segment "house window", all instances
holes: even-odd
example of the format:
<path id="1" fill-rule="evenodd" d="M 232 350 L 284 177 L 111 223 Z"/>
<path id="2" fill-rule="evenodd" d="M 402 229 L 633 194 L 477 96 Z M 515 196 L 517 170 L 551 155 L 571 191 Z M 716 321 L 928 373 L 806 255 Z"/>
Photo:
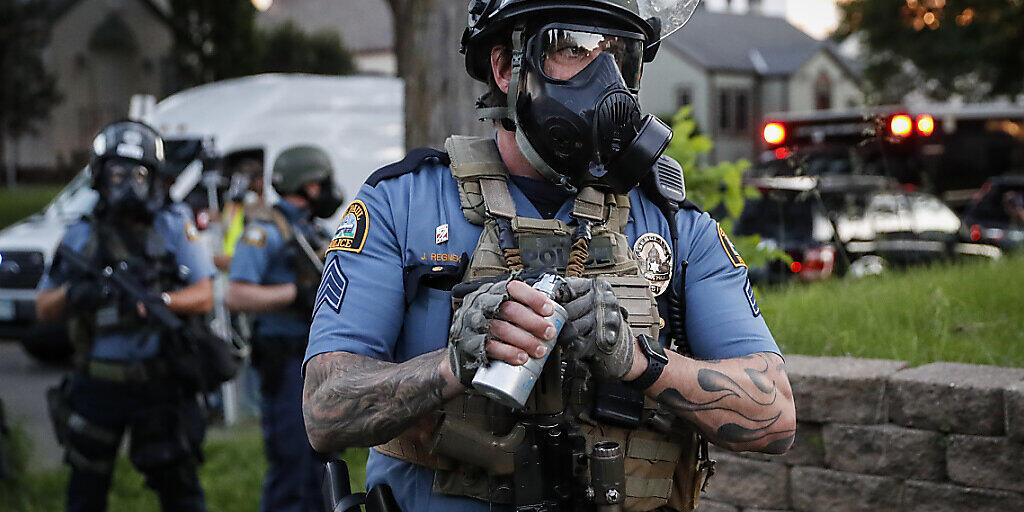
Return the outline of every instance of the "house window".
<path id="1" fill-rule="evenodd" d="M 750 126 L 750 91 L 746 89 L 731 88 L 720 90 L 718 104 L 719 128 L 722 133 L 739 134 L 745 134 Z"/>
<path id="2" fill-rule="evenodd" d="M 737 132 L 743 132 L 747 130 L 748 126 L 749 109 L 748 100 L 748 95 L 746 91 L 740 90 L 735 92 L 735 128 Z"/>
<path id="3" fill-rule="evenodd" d="M 815 82 L 814 88 L 815 106 L 816 110 L 826 110 L 831 109 L 832 103 L 832 88 L 831 79 L 827 72 L 823 70 L 819 74 Z"/>
<path id="4" fill-rule="evenodd" d="M 689 106 L 693 104 L 693 94 L 692 87 L 688 86 L 681 86 L 676 89 L 677 109 L 685 106 Z"/>
<path id="5" fill-rule="evenodd" d="M 732 124 L 731 93 L 727 90 L 722 90 L 719 94 L 718 111 L 719 109 L 719 127 L 721 131 L 726 132 L 731 130 Z"/>

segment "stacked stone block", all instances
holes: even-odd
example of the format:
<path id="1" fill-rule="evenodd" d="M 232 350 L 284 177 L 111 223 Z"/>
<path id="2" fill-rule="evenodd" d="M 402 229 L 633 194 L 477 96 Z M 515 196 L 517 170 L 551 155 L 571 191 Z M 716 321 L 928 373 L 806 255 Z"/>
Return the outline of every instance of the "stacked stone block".
<path id="1" fill-rule="evenodd" d="M 713 455 L 720 463 L 698 512 L 883 512 L 1024 511 L 1024 370 L 952 363 L 936 363 L 911 368 L 905 362 L 848 358 L 825 358 L 789 355 L 786 364 L 796 403 L 799 430 L 790 452 L 778 456 L 750 453 L 737 454 L 713 448 Z"/>

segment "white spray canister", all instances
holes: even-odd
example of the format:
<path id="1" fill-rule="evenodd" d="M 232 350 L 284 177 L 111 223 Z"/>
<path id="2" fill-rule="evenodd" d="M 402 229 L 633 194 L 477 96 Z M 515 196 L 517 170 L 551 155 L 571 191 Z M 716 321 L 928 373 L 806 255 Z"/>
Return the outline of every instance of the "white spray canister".
<path id="1" fill-rule="evenodd" d="M 548 350 L 542 358 L 531 358 L 523 365 L 511 365 L 501 361 L 491 361 L 488 366 L 478 370 L 472 381 L 473 388 L 482 394 L 504 405 L 514 408 L 523 408 L 539 377 L 548 358 L 552 352 L 561 331 L 568 317 L 566 310 L 553 300 L 554 312 L 549 318 L 556 331 L 555 337 L 544 343 Z M 564 284 L 565 280 L 555 274 L 546 274 L 532 287 L 555 299 L 558 288 Z"/>

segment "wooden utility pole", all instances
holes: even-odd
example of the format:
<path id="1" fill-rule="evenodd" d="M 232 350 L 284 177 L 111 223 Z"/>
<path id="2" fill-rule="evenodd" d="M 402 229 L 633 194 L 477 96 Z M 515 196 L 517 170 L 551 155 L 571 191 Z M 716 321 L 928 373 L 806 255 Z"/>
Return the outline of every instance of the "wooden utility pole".
<path id="1" fill-rule="evenodd" d="M 471 135 L 484 135 L 494 132 L 489 122 L 479 122 L 474 107 L 475 99 L 484 92 L 485 86 L 469 77 L 466 72 L 464 55 L 459 52 L 460 39 L 466 26 L 468 0 L 387 0 L 394 15 L 394 29 L 398 74 L 405 82 L 405 139 L 407 148 L 428 146 L 440 148 L 446 138 L 452 134 Z"/>

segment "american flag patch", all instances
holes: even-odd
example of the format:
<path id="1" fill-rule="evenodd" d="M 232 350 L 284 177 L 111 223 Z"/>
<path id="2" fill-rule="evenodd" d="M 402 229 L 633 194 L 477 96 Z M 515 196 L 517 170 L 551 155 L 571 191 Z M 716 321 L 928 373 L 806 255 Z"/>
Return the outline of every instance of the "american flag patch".
<path id="1" fill-rule="evenodd" d="M 336 313 L 340 313 L 340 309 L 347 289 L 348 281 L 341 268 L 337 258 L 331 258 L 324 270 L 324 274 L 318 290 L 316 303 L 313 314 L 314 317 L 324 303 Z"/>

